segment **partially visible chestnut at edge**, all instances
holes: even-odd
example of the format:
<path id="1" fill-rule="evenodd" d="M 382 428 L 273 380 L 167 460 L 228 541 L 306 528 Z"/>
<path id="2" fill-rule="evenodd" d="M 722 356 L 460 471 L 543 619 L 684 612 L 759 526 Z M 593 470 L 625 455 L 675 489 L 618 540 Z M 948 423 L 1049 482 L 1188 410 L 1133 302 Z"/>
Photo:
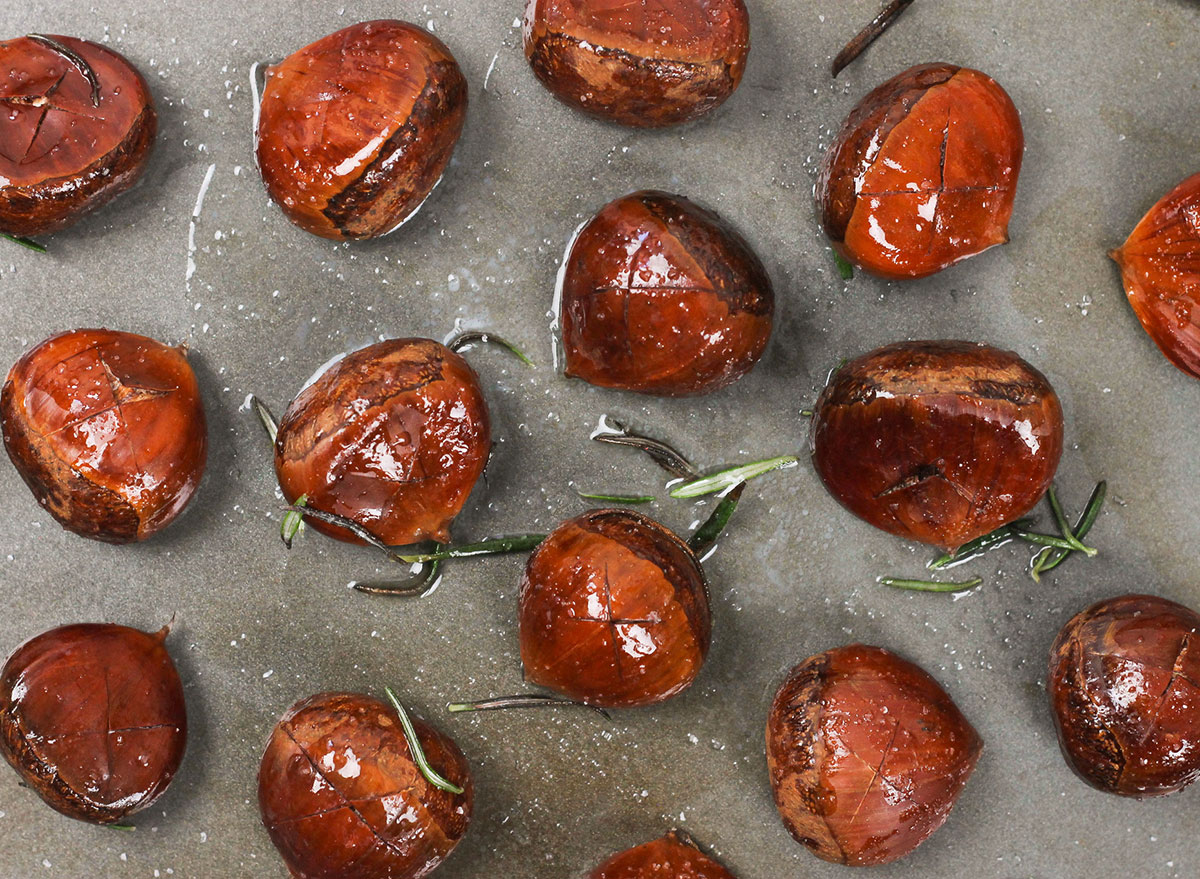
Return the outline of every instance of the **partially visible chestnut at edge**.
<path id="1" fill-rule="evenodd" d="M 1059 633 L 1050 652 L 1048 688 L 1060 745 L 1070 766 L 1086 782 L 1099 790 L 1130 797 L 1160 796 L 1178 791 L 1200 776 L 1200 620 L 1200 615 L 1186 607 L 1160 597 L 1134 594 L 1098 602 L 1072 618 Z"/>
<path id="2" fill-rule="evenodd" d="M 656 127 L 691 121 L 715 109 L 734 92 L 742 79 L 749 50 L 749 17 L 743 0 L 663 0 L 653 3 L 631 3 L 618 0 L 526 0 L 524 26 L 524 51 L 535 75 L 557 99 L 592 116 L 629 126 Z"/>
<path id="3" fill-rule="evenodd" d="M 566 373 L 598 386 L 669 396 L 707 393 L 726 386 L 750 371 L 763 353 L 771 332 L 775 297 L 767 271 L 745 240 L 719 216 L 680 196 L 654 191 L 639 191 L 610 202 L 578 232 L 564 261 L 560 306 Z"/>
<path id="4" fill-rule="evenodd" d="M 613 855 L 589 874 L 589 879 L 737 879 L 726 868 L 703 852 L 691 838 L 680 831 L 673 831 L 661 838 Z"/>
<path id="5" fill-rule="evenodd" d="M 181 680 L 164 644 L 168 629 L 152 634 L 114 624 L 74 624 L 50 630 L 27 641 L 9 656 L 0 675 L 0 750 L 26 783 L 50 806 L 66 816 L 93 823 L 112 824 L 152 804 L 167 788 L 183 759 L 187 735 L 186 710 Z"/>
<path id="6" fill-rule="evenodd" d="M 883 649 L 856 644 L 814 655 L 793 669 L 775 697 L 765 731 L 769 777 L 779 814 L 792 835 L 823 860 L 855 866 L 883 865 L 906 856 L 943 825 L 974 769 L 984 746 L 979 735 L 939 684 L 921 668 Z"/>
<path id="7" fill-rule="evenodd" d="M 0 232 L 18 236 L 38 236 L 59 231 L 133 186 L 145 170 L 157 131 L 157 119 L 151 95 L 143 77 L 123 56 L 100 44 L 56 34 L 48 39 L 74 54 L 94 75 L 99 86 L 96 92 L 86 76 L 69 57 L 46 42 L 25 36 L 0 42 L 0 68 L 7 72 L 0 83 Z"/>
<path id="8" fill-rule="evenodd" d="M 1006 241 L 1023 154 L 1024 139 L 1019 114 L 1004 89 L 982 72 L 949 64 L 923 64 L 905 71 L 868 94 L 854 109 L 829 148 L 817 183 L 816 194 L 824 228 L 834 247 L 846 259 L 872 274 L 891 279 L 921 278 Z"/>
<path id="9" fill-rule="evenodd" d="M 376 698 L 354 693 L 322 693 L 297 702 L 275 726 L 262 758 L 258 776 L 258 799 L 262 823 L 295 879 L 415 879 L 428 875 L 447 858 L 468 829 L 473 803 L 473 785 L 467 761 L 452 740 L 417 717 L 411 718 L 417 738 L 432 769 L 464 792 L 458 795 L 430 785 L 415 763 L 395 709 Z"/>
<path id="10" fill-rule="evenodd" d="M 390 19 L 355 24 L 302 48 L 268 71 L 256 131 L 256 158 L 268 193 L 292 222 L 311 233 L 330 239 L 368 239 L 389 233 L 414 214 L 439 181 L 463 129 L 467 106 L 467 82 L 449 49 L 435 36 L 412 24 Z"/>
<path id="11" fill-rule="evenodd" d="M 10 458 L 40 504 L 65 528 L 86 537 L 112 543 L 141 541 L 170 524 L 190 502 L 202 478 L 207 456 L 206 423 L 197 381 L 183 348 L 172 347 L 140 335 L 103 329 L 81 329 L 54 336 L 29 350 L 13 366 L 0 394 L 0 429 Z"/>
<path id="12" fill-rule="evenodd" d="M 832 496 L 855 515 L 891 534 L 952 550 L 1028 513 L 1044 495 L 1056 472 L 1065 439 L 1060 401 L 1045 376 L 1012 352 L 964 341 L 916 341 L 885 346 L 846 363 L 835 372 L 818 399 L 812 420 L 811 445 L 814 467 Z"/>

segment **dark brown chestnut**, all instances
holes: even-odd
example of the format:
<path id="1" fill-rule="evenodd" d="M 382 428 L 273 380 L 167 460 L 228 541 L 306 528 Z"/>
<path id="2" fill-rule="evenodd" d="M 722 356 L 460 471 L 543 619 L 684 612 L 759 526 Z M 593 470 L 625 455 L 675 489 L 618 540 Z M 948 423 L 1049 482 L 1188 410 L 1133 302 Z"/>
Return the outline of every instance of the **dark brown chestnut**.
<path id="1" fill-rule="evenodd" d="M 76 624 L 50 630 L 26 642 L 7 659 L 0 679 L 0 750 L 26 783 L 51 807 L 68 817 L 99 824 L 112 824 L 152 804 L 168 787 L 183 759 L 187 735 L 186 707 L 180 678 L 164 644 L 169 629 L 153 634 L 114 624 Z"/>
<path id="2" fill-rule="evenodd" d="M 1195 310 L 1200 297 L 1200 173 L 1181 183 L 1156 203 L 1137 225 L 1124 245 L 1109 254 L 1120 267 L 1128 300 L 1144 329 L 1170 362 L 1189 375 L 1200 378 L 1200 314 Z"/>
<path id="3" fill-rule="evenodd" d="M 415 760 L 396 710 L 378 699 L 354 693 L 322 693 L 296 703 L 275 726 L 262 759 L 258 777 L 258 796 L 262 823 L 295 879 L 415 879 L 426 876 L 445 860 L 467 831 L 473 804 L 473 786 L 467 761 L 452 740 L 416 717 L 412 722 L 420 748 L 432 769 L 463 791 L 455 794 L 431 784 Z"/>
<path id="4" fill-rule="evenodd" d="M 142 540 L 170 524 L 190 501 L 202 478 L 207 454 L 206 424 L 197 382 L 183 348 L 171 347 L 140 335 L 103 329 L 81 329 L 52 337 L 31 349 L 14 364 L 0 395 L 0 426 L 8 455 L 40 504 L 65 528 L 86 537 L 116 544 Z"/>
<path id="5" fill-rule="evenodd" d="M 886 864 L 908 855 L 944 823 L 972 773 L 982 751 L 982 739 L 939 684 L 921 668 L 885 650 L 856 644 L 814 655 L 793 669 L 774 699 L 766 730 L 768 771 L 778 811 L 791 834 L 823 860 L 855 866 Z"/>
<path id="6" fill-rule="evenodd" d="M 811 441 L 814 466 L 829 492 L 846 508 L 869 523 L 895 535 L 952 550 L 1030 512 L 1044 494 L 1055 475 L 1063 447 L 1063 413 L 1057 396 L 1045 377 L 1014 353 L 957 340 L 896 343 L 865 354 L 838 369 L 820 396 L 814 412 Z"/>
<path id="7" fill-rule="evenodd" d="M 1072 618 L 1059 633 L 1050 652 L 1048 688 L 1060 745 L 1069 764 L 1083 780 L 1099 790 L 1130 797 L 1160 796 L 1178 791 L 1200 775 L 1200 615 L 1177 603 L 1150 595 L 1127 595 L 1097 603 Z"/>
<path id="8" fill-rule="evenodd" d="M 993 79 L 978 71 L 947 64 L 925 64 L 908 69 L 868 94 L 854 109 L 829 149 L 815 190 L 826 234 L 840 255 L 872 274 L 891 279 L 923 278 L 1006 240 L 1025 145 L 1019 115 L 1009 96 Z"/>
<path id="9" fill-rule="evenodd" d="M 467 83 L 454 57 L 441 41 L 421 28 L 401 21 L 379 20 L 352 25 L 302 48 L 269 70 L 257 120 L 256 157 L 268 193 L 293 223 L 316 235 L 333 239 L 368 239 L 389 233 L 414 214 L 439 181 L 462 131 L 467 109 Z"/>
<path id="10" fill-rule="evenodd" d="M 101 45 L 72 37 L 38 35 L 0 41 L 0 68 L 7 72 L 0 83 L 0 232 L 18 236 L 38 236 L 61 230 L 133 186 L 145 169 L 157 132 L 157 119 L 150 92 L 142 76 L 124 57 Z"/>
<path id="11" fill-rule="evenodd" d="M 744 239 L 717 215 L 678 195 L 642 190 L 610 202 L 576 234 L 565 259 L 560 304 L 567 374 L 599 386 L 670 396 L 707 393 L 729 384 L 751 370 L 766 348 L 772 325 L 774 294 L 766 270 Z"/>
<path id="12" fill-rule="evenodd" d="M 733 874 L 703 852 L 689 836 L 679 831 L 673 831 L 662 838 L 613 855 L 589 874 L 589 879 L 736 879 Z"/>
<path id="13" fill-rule="evenodd" d="M 526 0 L 524 27 L 524 51 L 537 78 L 562 102 L 597 117 L 629 126 L 646 127 L 666 126 L 693 120 L 715 109 L 735 91 L 741 81 L 749 49 L 749 18 L 743 0 L 657 0 L 653 3 L 631 3 L 626 0 Z"/>
<path id="14" fill-rule="evenodd" d="M 476 373 L 462 357 L 437 342 L 425 339 L 394 339 L 369 346 L 342 357 L 296 397 L 279 423 L 274 460 L 279 483 L 289 503 L 304 495 L 310 507 L 352 519 L 388 545 L 406 545 L 429 539 L 448 543 L 450 522 L 460 510 L 487 463 L 491 444 L 489 415 Z M 353 543 L 358 540 L 345 529 L 309 518 L 311 525 L 324 533 Z"/>

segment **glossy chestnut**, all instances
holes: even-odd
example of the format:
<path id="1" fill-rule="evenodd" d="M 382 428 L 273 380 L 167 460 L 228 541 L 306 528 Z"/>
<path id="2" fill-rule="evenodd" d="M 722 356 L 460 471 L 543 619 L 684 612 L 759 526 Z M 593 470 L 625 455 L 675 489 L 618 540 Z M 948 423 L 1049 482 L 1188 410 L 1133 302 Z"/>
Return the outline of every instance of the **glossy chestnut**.
<path id="1" fill-rule="evenodd" d="M 292 222 L 311 233 L 330 239 L 366 239 L 388 234 L 414 214 L 439 181 L 463 129 L 467 106 L 467 83 L 449 48 L 427 31 L 402 21 L 378 20 L 353 25 L 305 46 L 268 71 L 256 127 L 256 158 L 268 193 Z"/>
<path id="2" fill-rule="evenodd" d="M 140 335 L 103 329 L 83 329 L 57 335 L 32 348 L 13 365 L 0 396 L 0 427 L 8 454 L 39 503 L 65 528 L 86 537 L 114 544 L 141 541 L 170 524 L 190 501 L 202 479 L 207 453 L 206 424 L 197 381 L 183 350 Z"/>
<path id="3" fill-rule="evenodd" d="M 1063 447 L 1063 416 L 1058 397 L 1044 376 L 1014 353 L 974 343 L 955 341 L 901 342 L 872 351 L 842 366 L 831 378 L 815 406 L 810 444 L 815 468 L 831 495 L 855 515 L 891 534 L 952 550 L 1030 512 L 1053 480 Z"/>
<path id="4" fill-rule="evenodd" d="M 304 495 L 310 507 L 352 519 L 388 545 L 406 545 L 429 539 L 448 543 L 450 522 L 462 507 L 487 462 L 491 444 L 489 415 L 476 373 L 462 357 L 437 342 L 425 339 L 396 339 L 377 343 L 342 357 L 296 397 L 279 423 L 274 460 L 279 483 L 289 503 Z M 358 540 L 344 529 L 309 518 L 310 525 L 326 534 L 352 543 Z"/>
<path id="5" fill-rule="evenodd" d="M 735 879 L 734 875 L 713 859 L 702 852 L 691 838 L 679 831 L 672 831 L 660 839 L 640 845 L 612 856 L 589 874 L 589 879 Z"/>
<path id="6" fill-rule="evenodd" d="M 647 517 L 629 510 L 592 510 L 557 526 L 530 556 L 519 590 L 519 637 L 526 679 L 588 704 L 605 707 L 629 707 L 658 703 L 691 686 L 704 661 L 711 641 L 711 617 L 705 578 L 694 553 L 677 535 Z"/>
<path id="7" fill-rule="evenodd" d="M 23 779 L 49 806 L 68 817 L 99 824 L 112 824 L 150 805 L 165 791 L 182 762 L 187 738 L 187 719 L 182 683 L 164 644 L 169 629 L 153 634 L 114 624 L 76 624 L 50 630 L 24 643 L 8 658 L 0 675 L 0 751 Z"/>
<path id="8" fill-rule="evenodd" d="M 749 49 L 749 18 L 743 0 L 660 0 L 654 3 L 631 3 L 620 0 L 526 0 L 524 27 L 524 52 L 537 78 L 563 103 L 599 118 L 635 127 L 657 127 L 691 121 L 715 109 L 735 91 L 741 81 Z"/>
<path id="9" fill-rule="evenodd" d="M 939 684 L 921 668 L 881 648 L 855 644 L 816 654 L 794 668 L 776 695 L 767 724 L 766 738 L 769 775 L 778 811 L 791 834 L 823 860 L 855 866 L 883 865 L 908 855 L 944 823 L 972 773 L 982 751 L 982 739 Z"/>
<path id="10" fill-rule="evenodd" d="M 1050 652 L 1048 688 L 1060 745 L 1069 764 L 1082 779 L 1099 790 L 1130 797 L 1160 796 L 1178 791 L 1200 776 L 1200 619 L 1200 615 L 1172 601 L 1149 595 L 1126 595 L 1097 603 L 1075 616 L 1062 628 Z"/>
<path id="11" fill-rule="evenodd" d="M 56 35 L 48 38 L 22 37 L 0 42 L 0 67 L 7 72 L 0 85 L 0 232 L 18 236 L 38 236 L 61 230 L 133 186 L 145 169 L 156 136 L 157 119 L 151 95 L 142 75 L 121 55 L 101 45 L 76 38 Z"/>
<path id="12" fill-rule="evenodd" d="M 947 64 L 924 64 L 905 71 L 871 92 L 856 106 L 828 150 L 815 190 L 824 228 L 835 249 L 850 262 L 881 278 L 904 279 L 928 276 L 991 247 L 1005 242 L 1025 145 L 1019 115 L 1009 96 L 993 79 L 978 71 Z"/>
<path id="13" fill-rule="evenodd" d="M 1137 225 L 1124 244 L 1110 254 L 1120 267 L 1127 297 L 1143 328 L 1171 363 L 1191 376 L 1200 377 L 1200 313 L 1195 312 L 1200 296 L 1200 173 L 1181 183 L 1156 203 Z"/>
<path id="14" fill-rule="evenodd" d="M 680 196 L 641 190 L 607 204 L 576 234 L 565 259 L 560 304 L 566 373 L 598 386 L 669 396 L 708 393 L 731 383 L 752 369 L 765 349 L 771 330 L 775 296 L 766 270 L 744 239 L 717 215 Z"/>
<path id="15" fill-rule="evenodd" d="M 430 785 L 414 761 L 396 710 L 378 699 L 354 693 L 322 693 L 296 703 L 275 726 L 263 756 L 258 775 L 258 798 L 262 823 L 295 879 L 415 879 L 428 875 L 447 858 L 468 829 L 473 803 L 473 786 L 467 761 L 452 739 L 415 717 L 412 721 L 422 750 L 434 771 L 464 790 L 458 795 Z"/>

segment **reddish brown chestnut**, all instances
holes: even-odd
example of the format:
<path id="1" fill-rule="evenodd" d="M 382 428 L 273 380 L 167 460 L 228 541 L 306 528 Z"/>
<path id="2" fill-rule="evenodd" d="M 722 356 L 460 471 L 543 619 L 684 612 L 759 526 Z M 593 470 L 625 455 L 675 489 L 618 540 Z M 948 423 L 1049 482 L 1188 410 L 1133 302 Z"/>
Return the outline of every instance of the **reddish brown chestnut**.
<path id="1" fill-rule="evenodd" d="M 624 0 L 526 0 L 524 31 L 525 54 L 537 78 L 562 102 L 597 117 L 629 126 L 656 127 L 694 120 L 722 104 L 740 84 L 749 50 L 749 18 L 743 0 L 657 0 L 653 3 Z"/>
<path id="2" fill-rule="evenodd" d="M 1006 241 L 1024 146 L 1020 117 L 1008 94 L 993 80 L 981 72 L 948 64 L 926 64 L 909 69 L 875 89 L 857 105 L 829 149 L 815 190 L 825 230 L 835 249 L 848 260 L 875 275 L 895 279 L 921 278 Z"/>
<path id="3" fill-rule="evenodd" d="M 721 388 L 750 371 L 762 354 L 771 333 L 774 298 L 771 282 L 763 266 L 744 239 L 720 217 L 682 197 L 654 191 L 640 191 L 609 203 L 577 233 L 566 256 L 560 303 L 567 374 L 599 386 L 670 396 L 705 393 Z"/>
<path id="4" fill-rule="evenodd" d="M 64 36 L 30 36 L 0 42 L 0 69 L 7 71 L 0 85 L 0 232 L 18 236 L 44 235 L 63 229 L 131 187 L 144 172 L 155 137 L 158 125 L 151 95 L 142 76 L 124 57 L 99 44 Z"/>
<path id="5" fill-rule="evenodd" d="M 190 501 L 203 475 L 207 451 L 206 425 L 197 382 L 184 351 L 136 334 L 99 329 L 82 329 L 54 336 L 25 353 L 12 368 L 0 396 L 0 426 L 9 456 L 40 504 L 65 528 L 83 536 L 114 544 L 143 540 L 171 523 Z"/>
<path id="6" fill-rule="evenodd" d="M 1060 745 L 1069 764 L 1083 780 L 1099 790 L 1131 797 L 1161 796 L 1180 790 L 1200 776 L 1200 639 L 1200 615 L 1177 603 L 1150 595 L 1127 595 L 1097 603 L 1072 618 L 1060 632 L 1050 652 L 1048 688 Z"/>
<path id="7" fill-rule="evenodd" d="M 795 668 L 778 692 L 771 709 L 766 734 L 769 776 L 779 814 L 793 836 L 824 860 L 855 866 L 883 865 L 908 855 L 944 823 L 979 759 L 983 741 L 944 690 L 921 668 L 881 648 L 853 644 L 812 656 Z"/>
<path id="8" fill-rule="evenodd" d="M 696 843 L 687 835 L 679 831 L 673 831 L 662 838 L 613 855 L 590 874 L 588 879 L 737 879 L 720 864 L 702 852 Z"/>
<path id="9" fill-rule="evenodd" d="M 333 239 L 366 239 L 388 234 L 415 213 L 440 179 L 463 129 L 467 106 L 467 84 L 454 57 L 441 41 L 421 28 L 401 21 L 379 20 L 352 25 L 302 48 L 268 71 L 257 123 L 257 160 L 268 193 L 293 223 L 316 235 Z"/>
<path id="10" fill-rule="evenodd" d="M 1046 378 L 1014 353 L 958 340 L 897 343 L 865 354 L 839 368 L 821 394 L 814 413 L 811 443 L 814 466 L 829 491 L 843 506 L 872 525 L 899 536 L 951 550 L 1028 513 L 1045 493 L 1057 469 L 1063 446 L 1063 414 L 1058 398 Z"/>
<path id="11" fill-rule="evenodd" d="M 418 879 L 429 874 L 446 859 L 468 829 L 473 801 L 473 787 L 467 761 L 451 739 L 415 717 L 412 722 L 419 745 L 432 769 L 463 790 L 460 795 L 440 789 L 429 782 L 414 759 L 396 710 L 378 699 L 353 693 L 322 693 L 296 703 L 276 725 L 263 756 L 258 775 L 260 814 L 269 835 L 295 879 Z"/>
<path id="12" fill-rule="evenodd" d="M 168 628 L 153 634 L 114 624 L 76 624 L 53 629 L 26 642 L 6 660 L 0 681 L 0 750 L 24 780 L 48 805 L 66 816 L 98 824 L 112 824 L 150 805 L 165 791 L 183 760 L 187 734 L 186 710 L 180 677 L 164 646 Z"/>
<path id="13" fill-rule="evenodd" d="M 1144 329 L 1167 358 L 1181 370 L 1195 377 L 1200 377 L 1200 314 L 1195 311 L 1200 296 L 1200 173 L 1184 181 L 1155 204 L 1135 228 L 1123 246 L 1109 254 L 1120 266 L 1128 299 Z"/>
<path id="14" fill-rule="evenodd" d="M 279 423 L 274 461 L 279 482 L 289 504 L 305 494 L 308 506 L 354 520 L 388 545 L 406 545 L 430 539 L 448 543 L 450 522 L 460 510 L 486 464 L 491 446 L 489 413 L 476 374 L 463 358 L 437 342 L 425 339 L 396 339 L 375 344 L 342 357 L 296 397 Z M 358 540 L 344 529 L 309 518 L 310 524 L 324 533 L 353 543 Z"/>

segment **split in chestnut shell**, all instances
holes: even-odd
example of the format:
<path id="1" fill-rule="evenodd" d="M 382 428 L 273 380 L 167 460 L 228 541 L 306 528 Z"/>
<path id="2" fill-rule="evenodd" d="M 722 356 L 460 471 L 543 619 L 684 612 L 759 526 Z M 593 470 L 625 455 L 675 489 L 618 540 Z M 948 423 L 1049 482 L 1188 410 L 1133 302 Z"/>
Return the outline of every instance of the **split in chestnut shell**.
<path id="1" fill-rule="evenodd" d="M 202 479 L 207 456 L 206 423 L 197 381 L 183 350 L 136 334 L 100 329 L 81 329 L 54 336 L 29 350 L 12 368 L 0 394 L 0 427 L 8 454 L 38 501 L 63 527 L 83 536 L 111 543 L 141 541 L 170 524 L 189 503 Z"/>
<path id="2" fill-rule="evenodd" d="M 467 107 L 467 82 L 449 49 L 433 35 L 415 25 L 393 20 L 376 20 L 350 26 L 301 49 L 268 70 L 256 131 L 256 158 L 268 193 L 292 222 L 311 233 L 331 239 L 368 239 L 389 233 L 414 214 L 441 178 L 463 129 Z"/>
<path id="3" fill-rule="evenodd" d="M 589 879 L 737 879 L 726 868 L 703 852 L 690 837 L 679 831 L 672 831 L 663 837 L 616 854 L 611 857 L 589 874 Z"/>
<path id="4" fill-rule="evenodd" d="M 50 630 L 26 642 L 8 658 L 0 675 L 0 749 L 19 775 L 49 806 L 68 817 L 99 824 L 113 824 L 150 805 L 164 793 L 183 760 L 187 735 L 186 709 L 180 677 L 164 645 L 168 629 L 152 634 L 114 624 L 76 624 Z"/>
<path id="5" fill-rule="evenodd" d="M 893 280 L 929 276 L 959 261 L 1006 241 L 1025 144 L 1019 114 L 1006 92 L 993 79 L 978 71 L 947 64 L 926 64 L 909 69 L 875 89 L 856 106 L 828 150 L 815 190 L 825 232 L 840 255 L 871 274 Z"/>
<path id="6" fill-rule="evenodd" d="M 719 216 L 678 195 L 642 190 L 610 202 L 578 232 L 570 247 L 562 277 L 561 304 L 562 336 L 567 374 L 599 386 L 666 396 L 701 394 L 722 388 L 749 372 L 763 353 L 771 333 L 774 304 L 773 288 L 765 269 L 746 241 Z"/>
<path id="7" fill-rule="evenodd" d="M 1028 513 L 1044 495 L 1056 472 L 1065 439 L 1060 401 L 1045 376 L 1012 352 L 963 341 L 900 342 L 868 353 L 839 367 L 818 399 L 813 416 L 811 445 L 814 467 L 831 495 L 862 520 L 897 536 L 952 550 Z"/>

